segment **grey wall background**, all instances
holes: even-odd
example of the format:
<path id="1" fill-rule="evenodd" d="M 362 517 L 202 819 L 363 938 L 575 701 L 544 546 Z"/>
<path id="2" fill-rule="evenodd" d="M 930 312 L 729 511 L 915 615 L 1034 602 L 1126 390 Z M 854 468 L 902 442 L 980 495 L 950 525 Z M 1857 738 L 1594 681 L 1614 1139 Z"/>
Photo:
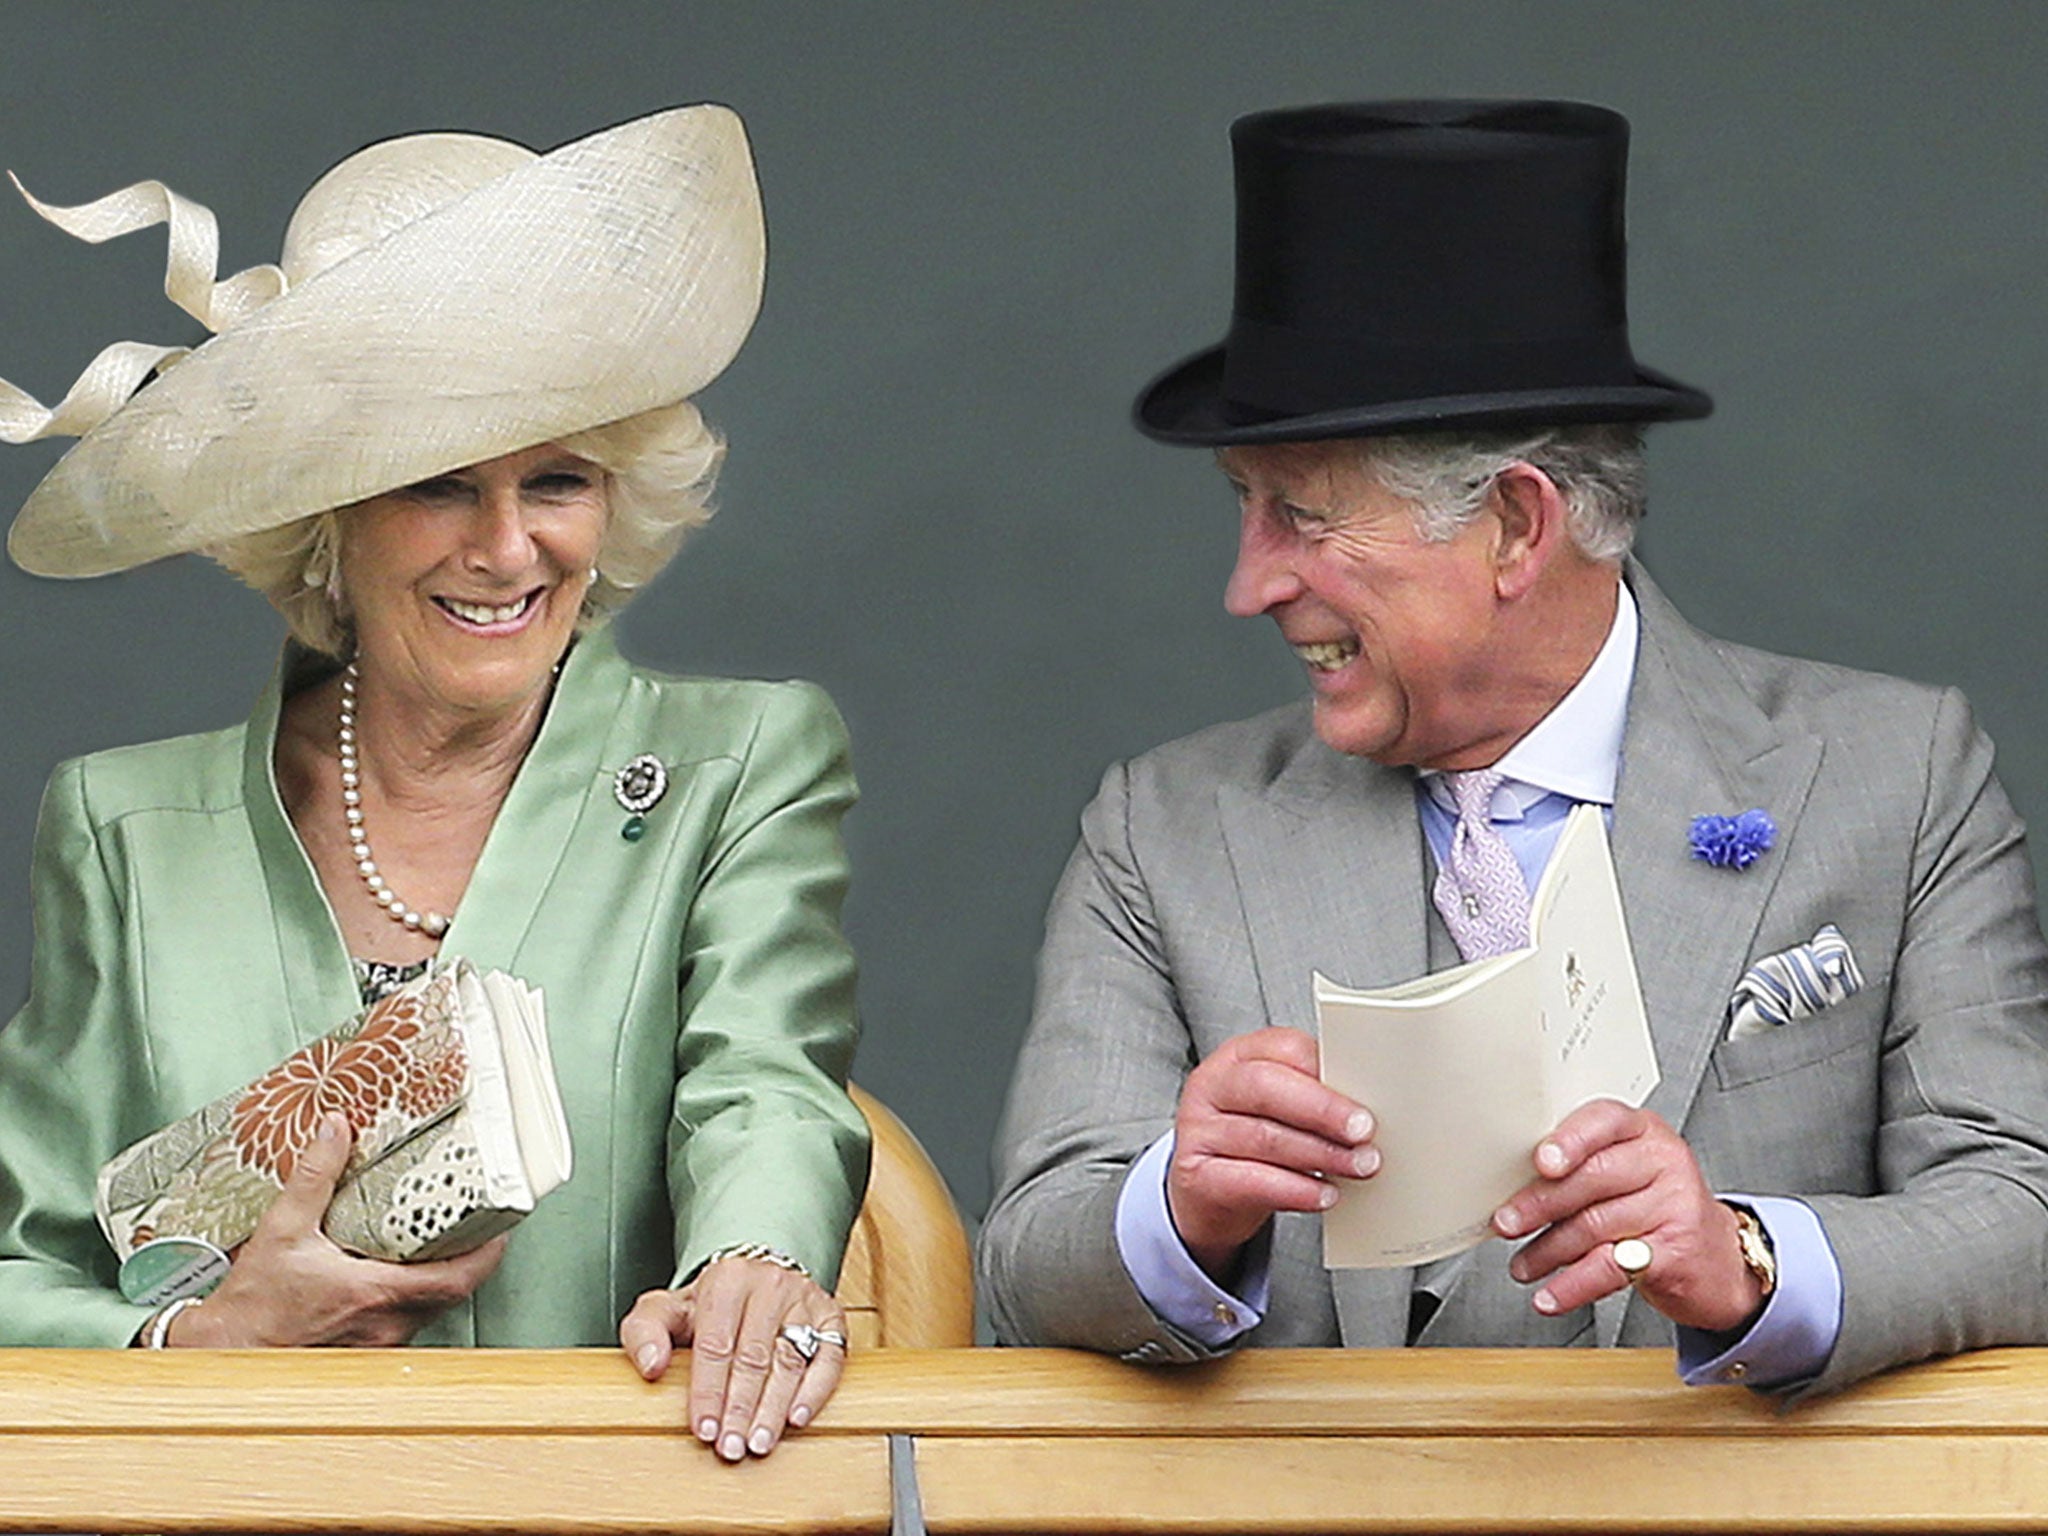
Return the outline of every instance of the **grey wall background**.
<path id="1" fill-rule="evenodd" d="M 791 4 L 77 5 L 14 0 L 0 11 L 0 159 L 46 200 L 78 202 L 153 175 L 215 209 L 226 271 L 273 257 L 292 203 L 326 165 L 373 137 L 456 126 L 548 146 L 664 104 L 723 99 L 750 124 L 771 223 L 769 299 L 750 346 L 705 402 L 733 443 L 718 519 L 622 621 L 628 650 L 667 668 L 820 679 L 850 717 L 866 796 L 851 825 L 867 1036 L 857 1073 L 919 1130 L 971 1212 L 986 1203 L 985 1148 L 1027 1008 L 1041 915 L 1085 799 L 1109 759 L 1297 693 L 1296 667 L 1269 629 L 1221 614 L 1235 512 L 1203 454 L 1151 446 L 1125 425 L 1130 395 L 1157 369 L 1219 335 L 1228 309 L 1231 217 L 1226 125 L 1245 110 L 1309 100 L 1403 94 L 1566 95 L 1612 104 L 1633 118 L 1633 314 L 1639 355 L 1717 395 L 1715 418 L 1654 433 L 1649 562 L 1696 622 L 1771 647 L 1965 686 L 2000 745 L 2004 779 L 2033 820 L 2048 812 L 2041 439 L 2048 412 L 2048 7 L 2028 3 L 1656 4 Z M 0 1015 L 26 994 L 28 850 L 39 784 L 62 756 L 239 719 L 273 661 L 280 630 L 262 603 L 195 559 L 67 585 L 0 572 Z M 161 232 L 89 249 L 42 225 L 8 194 L 0 200 L 0 374 L 49 402 L 112 339 L 197 340 L 161 293 Z M 0 450 L 0 509 L 10 516 L 60 447 Z"/>

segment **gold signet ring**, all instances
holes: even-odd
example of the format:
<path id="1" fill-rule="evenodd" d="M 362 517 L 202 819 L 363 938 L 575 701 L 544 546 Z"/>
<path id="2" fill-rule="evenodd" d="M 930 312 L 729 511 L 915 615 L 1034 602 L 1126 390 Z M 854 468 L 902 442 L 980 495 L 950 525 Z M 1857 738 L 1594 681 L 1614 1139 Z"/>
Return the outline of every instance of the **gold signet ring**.
<path id="1" fill-rule="evenodd" d="M 1654 1255 L 1650 1244 L 1642 1238 L 1634 1237 L 1618 1241 L 1613 1245 L 1612 1258 L 1632 1286 L 1639 1283 L 1652 1263 Z"/>

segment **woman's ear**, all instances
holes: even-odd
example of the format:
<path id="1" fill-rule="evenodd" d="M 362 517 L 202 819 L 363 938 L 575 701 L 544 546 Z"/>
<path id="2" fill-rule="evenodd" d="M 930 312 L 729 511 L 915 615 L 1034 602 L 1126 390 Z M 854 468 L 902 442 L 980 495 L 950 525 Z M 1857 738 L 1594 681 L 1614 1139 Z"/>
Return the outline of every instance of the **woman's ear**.
<path id="1" fill-rule="evenodd" d="M 323 515 L 321 526 L 316 536 L 326 565 L 326 595 L 338 623 L 345 627 L 350 617 L 343 576 L 346 511 L 334 511 Z"/>

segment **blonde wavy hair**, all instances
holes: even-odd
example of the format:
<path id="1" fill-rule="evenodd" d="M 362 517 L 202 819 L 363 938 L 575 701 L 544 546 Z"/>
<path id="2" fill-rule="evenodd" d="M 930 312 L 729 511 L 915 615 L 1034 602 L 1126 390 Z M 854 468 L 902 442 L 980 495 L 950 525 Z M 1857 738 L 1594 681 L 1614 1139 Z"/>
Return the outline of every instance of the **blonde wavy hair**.
<path id="1" fill-rule="evenodd" d="M 578 625 L 579 631 L 617 612 L 668 563 L 688 533 L 711 517 L 710 497 L 726 446 L 688 400 L 558 439 L 559 445 L 606 471 L 609 521 Z M 315 650 L 344 659 L 354 651 L 354 637 L 340 576 L 340 552 L 348 506 L 208 547 L 207 554 L 277 608 L 295 639 Z"/>

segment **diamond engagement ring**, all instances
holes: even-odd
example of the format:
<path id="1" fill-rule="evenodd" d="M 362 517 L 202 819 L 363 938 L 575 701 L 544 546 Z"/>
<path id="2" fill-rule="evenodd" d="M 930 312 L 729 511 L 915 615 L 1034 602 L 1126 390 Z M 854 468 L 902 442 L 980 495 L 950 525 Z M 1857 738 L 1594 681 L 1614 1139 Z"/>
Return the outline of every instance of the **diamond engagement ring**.
<path id="1" fill-rule="evenodd" d="M 789 1342 L 806 1363 L 814 1360 L 823 1345 L 830 1344 L 846 1350 L 848 1342 L 844 1334 L 836 1330 L 815 1327 L 811 1325 L 798 1323 L 784 1326 L 780 1331 L 780 1337 Z"/>
<path id="2" fill-rule="evenodd" d="M 1626 1277 L 1631 1286 L 1638 1284 L 1652 1263 L 1654 1255 L 1650 1244 L 1641 1237 L 1621 1239 L 1614 1244 L 1612 1253 L 1613 1261 Z"/>

